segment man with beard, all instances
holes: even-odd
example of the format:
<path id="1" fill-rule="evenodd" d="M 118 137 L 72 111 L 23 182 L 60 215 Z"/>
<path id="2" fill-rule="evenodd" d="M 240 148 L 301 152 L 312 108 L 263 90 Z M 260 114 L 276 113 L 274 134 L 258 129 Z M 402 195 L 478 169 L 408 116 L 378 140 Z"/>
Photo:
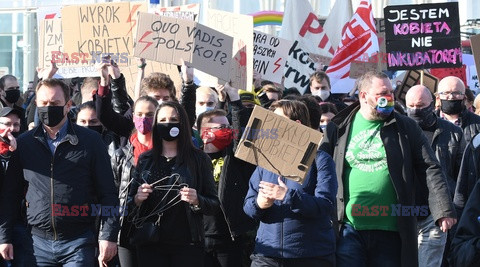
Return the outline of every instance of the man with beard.
<path id="1" fill-rule="evenodd" d="M 337 208 L 337 217 L 340 228 L 337 246 L 337 266 L 418 266 L 416 218 L 423 209 L 415 205 L 415 187 L 422 183 L 428 186 L 428 204 L 434 220 L 445 231 L 451 228 L 456 222 L 454 209 L 441 168 L 425 136 L 416 122 L 393 111 L 394 107 L 393 89 L 387 76 L 380 72 L 368 72 L 358 79 L 359 103 L 351 105 L 336 115 L 328 125 L 321 148 L 332 155 L 335 162 L 338 181 Z"/>
<path id="2" fill-rule="evenodd" d="M 455 191 L 456 180 L 459 172 L 462 157 L 464 143 L 462 130 L 457 126 L 444 120 L 438 118 L 434 113 L 432 95 L 428 88 L 422 85 L 416 85 L 409 89 L 405 97 L 408 116 L 416 121 L 422 129 L 438 160 L 446 178 L 451 200 Z M 419 266 L 441 266 L 444 250 L 450 246 L 446 245 L 447 238 L 447 234 L 442 232 L 439 226 L 436 225 L 429 210 L 428 216 L 419 216 L 417 224 L 418 232 L 418 244 Z M 416 205 L 428 205 L 428 189 L 425 183 L 416 187 Z"/>
<path id="3" fill-rule="evenodd" d="M 466 143 L 469 143 L 474 136 L 480 132 L 480 117 L 466 109 L 465 103 L 466 101 L 465 86 L 462 80 L 453 76 L 449 76 L 444 78 L 439 82 L 438 86 L 437 101 L 440 101 L 440 109 L 438 112 L 439 117 L 447 120 L 462 128 Z"/>

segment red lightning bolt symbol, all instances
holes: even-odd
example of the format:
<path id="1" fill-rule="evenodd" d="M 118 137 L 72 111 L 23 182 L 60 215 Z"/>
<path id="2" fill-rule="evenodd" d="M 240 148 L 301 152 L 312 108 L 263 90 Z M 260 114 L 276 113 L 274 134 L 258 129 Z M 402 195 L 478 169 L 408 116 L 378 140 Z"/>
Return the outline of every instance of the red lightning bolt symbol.
<path id="1" fill-rule="evenodd" d="M 142 40 L 153 32 L 151 31 L 146 31 L 143 35 L 138 42 L 141 43 L 145 43 L 146 45 L 142 51 L 141 50 L 140 54 L 144 52 L 147 48 L 153 44 L 153 42 L 149 41 L 144 41 Z"/>
<path id="2" fill-rule="evenodd" d="M 276 67 L 273 72 L 274 74 L 281 66 L 279 63 L 280 60 L 281 62 L 282 58 L 279 58 L 274 64 Z"/>
<path id="3" fill-rule="evenodd" d="M 126 34 L 129 34 L 135 26 L 136 26 L 137 22 L 136 20 L 132 20 L 132 18 L 136 11 L 141 5 L 139 4 L 135 5 L 134 5 L 127 20 L 127 22 L 133 22 L 133 24 L 128 33 Z"/>
<path id="4" fill-rule="evenodd" d="M 45 15 L 45 19 L 53 19 L 56 15 L 56 13 L 52 13 L 54 14 L 47 14 Z"/>

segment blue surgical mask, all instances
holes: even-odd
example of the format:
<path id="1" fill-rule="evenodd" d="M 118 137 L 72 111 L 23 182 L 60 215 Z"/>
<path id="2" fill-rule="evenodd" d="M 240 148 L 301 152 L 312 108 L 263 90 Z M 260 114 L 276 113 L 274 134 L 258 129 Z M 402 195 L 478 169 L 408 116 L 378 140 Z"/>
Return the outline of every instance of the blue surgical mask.
<path id="1" fill-rule="evenodd" d="M 215 109 L 213 108 L 215 107 L 211 107 L 204 105 L 202 106 L 197 106 L 196 109 L 196 117 L 198 118 L 200 114 L 201 114 L 207 111 Z"/>

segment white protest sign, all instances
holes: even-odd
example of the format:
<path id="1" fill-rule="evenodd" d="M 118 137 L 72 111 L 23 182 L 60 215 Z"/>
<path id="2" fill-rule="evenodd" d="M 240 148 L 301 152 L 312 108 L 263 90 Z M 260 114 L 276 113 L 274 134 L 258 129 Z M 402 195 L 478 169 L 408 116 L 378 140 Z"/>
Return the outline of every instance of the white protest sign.
<path id="1" fill-rule="evenodd" d="M 278 83 L 282 82 L 283 71 L 288 55 L 289 50 L 293 42 L 285 39 L 280 38 L 264 33 L 258 31 L 254 31 L 254 45 L 253 49 L 254 57 L 254 62 L 253 66 L 256 71 L 261 74 L 263 80 L 267 80 Z"/>

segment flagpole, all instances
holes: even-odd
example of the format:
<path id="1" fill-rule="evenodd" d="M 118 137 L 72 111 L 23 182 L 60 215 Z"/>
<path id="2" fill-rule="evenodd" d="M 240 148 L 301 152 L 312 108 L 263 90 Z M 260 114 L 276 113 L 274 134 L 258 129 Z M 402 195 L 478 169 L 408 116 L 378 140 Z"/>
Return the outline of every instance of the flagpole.
<path id="1" fill-rule="evenodd" d="M 424 69 L 420 70 L 420 85 L 424 85 L 424 70 L 422 70 Z"/>

